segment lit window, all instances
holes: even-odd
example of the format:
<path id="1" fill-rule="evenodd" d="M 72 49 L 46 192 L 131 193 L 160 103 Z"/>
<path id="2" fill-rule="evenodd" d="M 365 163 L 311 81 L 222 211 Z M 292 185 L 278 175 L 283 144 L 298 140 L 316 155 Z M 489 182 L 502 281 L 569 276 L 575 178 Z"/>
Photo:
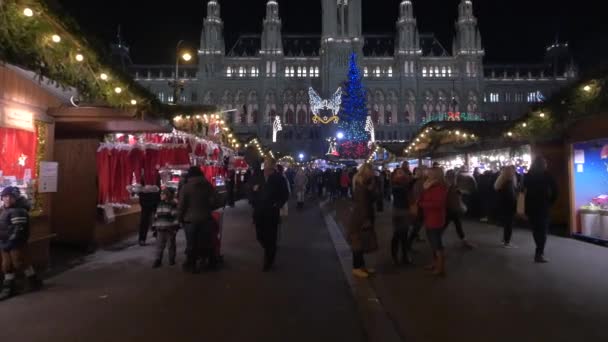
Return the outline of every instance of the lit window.
<path id="1" fill-rule="evenodd" d="M 544 101 L 545 99 L 544 95 L 539 91 L 534 91 L 536 92 L 532 92 L 528 93 L 527 102 L 530 103 L 539 103 Z"/>
<path id="2" fill-rule="evenodd" d="M 314 71 L 314 67 L 310 67 L 309 72 L 309 76 L 312 77 L 316 77 Z"/>
<path id="3" fill-rule="evenodd" d="M 381 75 L 381 71 L 379 66 L 377 66 L 374 70 L 374 76 L 376 77 L 380 77 Z"/>
<path id="4" fill-rule="evenodd" d="M 277 73 L 277 68 L 276 61 L 273 61 L 272 64 L 272 77 L 275 77 Z"/>
<path id="5" fill-rule="evenodd" d="M 498 93 L 490 93 L 490 102 L 493 103 L 498 103 L 500 99 L 500 97 Z"/>
<path id="6" fill-rule="evenodd" d="M 319 77 L 319 67 L 315 67 L 315 77 Z"/>
<path id="7" fill-rule="evenodd" d="M 518 92 L 518 93 L 515 94 L 515 102 L 519 103 L 523 102 L 524 99 L 523 94 Z"/>
<path id="8" fill-rule="evenodd" d="M 364 77 L 368 77 L 369 75 L 369 71 L 368 67 L 364 67 Z"/>
<path id="9" fill-rule="evenodd" d="M 267 61 L 266 64 L 266 76 L 271 76 L 271 65 L 270 61 Z"/>
<path id="10" fill-rule="evenodd" d="M 158 95 L 159 100 L 160 102 L 164 102 L 165 100 L 165 94 L 163 92 L 159 92 Z"/>
<path id="11" fill-rule="evenodd" d="M 186 102 L 186 95 L 181 95 L 180 98 L 180 102 Z"/>
<path id="12" fill-rule="evenodd" d="M 447 70 L 445 66 L 444 67 L 443 66 L 441 70 L 442 74 L 442 77 L 446 77 L 447 75 Z"/>
<path id="13" fill-rule="evenodd" d="M 289 77 L 289 67 L 285 67 L 285 77 Z"/>
<path id="14" fill-rule="evenodd" d="M 297 66 L 297 76 L 300 78 L 305 77 L 305 71 L 306 69 L 299 66 L 298 68 Z"/>
<path id="15" fill-rule="evenodd" d="M 258 77 L 259 75 L 259 71 L 257 67 L 252 66 L 250 70 L 250 73 L 251 77 Z"/>
<path id="16" fill-rule="evenodd" d="M 388 73 L 388 77 L 393 77 L 393 71 L 392 67 L 389 67 L 388 70 L 387 75 Z"/>
<path id="17" fill-rule="evenodd" d="M 245 73 L 245 69 L 242 65 L 240 68 L 239 66 L 239 77 L 245 77 L 246 71 Z"/>
<path id="18" fill-rule="evenodd" d="M 450 65 L 448 68 L 448 72 L 447 70 L 448 74 L 448 77 L 452 77 L 452 69 Z"/>
<path id="19" fill-rule="evenodd" d="M 428 76 L 427 73 L 427 69 L 428 68 L 424 67 L 422 69 L 422 75 L 423 77 L 427 77 Z"/>
<path id="20" fill-rule="evenodd" d="M 440 71 L 439 67 L 435 67 L 435 77 L 439 77 L 440 75 Z"/>
<path id="21" fill-rule="evenodd" d="M 226 76 L 228 77 L 232 77 L 232 72 L 233 72 L 231 67 L 227 67 L 226 72 Z"/>
<path id="22" fill-rule="evenodd" d="M 168 95 L 167 100 L 168 103 L 173 103 L 173 95 Z"/>

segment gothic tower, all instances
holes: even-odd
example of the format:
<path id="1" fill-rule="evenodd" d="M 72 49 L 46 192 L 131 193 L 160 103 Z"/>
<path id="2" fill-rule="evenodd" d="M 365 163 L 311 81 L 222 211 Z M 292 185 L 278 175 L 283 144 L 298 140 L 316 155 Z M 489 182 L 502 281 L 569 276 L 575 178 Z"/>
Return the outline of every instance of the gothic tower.
<path id="1" fill-rule="evenodd" d="M 266 77 L 276 77 L 283 57 L 283 46 L 281 30 L 282 23 L 279 14 L 279 6 L 276 0 L 269 0 L 266 6 L 266 16 L 263 22 L 263 28 L 260 55 L 264 63 L 265 68 L 264 72 Z"/>
<path id="2" fill-rule="evenodd" d="M 416 76 L 417 60 L 422 54 L 422 51 L 420 47 L 420 39 L 417 27 L 417 22 L 414 16 L 412 3 L 411 0 L 403 0 L 400 5 L 400 15 L 397 24 L 396 23 L 398 36 L 395 50 L 397 53 L 402 77 L 412 78 Z"/>
<path id="3" fill-rule="evenodd" d="M 456 36 L 454 42 L 453 52 L 454 56 L 458 56 L 465 64 L 464 72 L 466 77 L 478 77 L 483 76 L 482 63 L 484 52 L 482 45 L 480 32 L 477 25 L 477 20 L 473 13 L 473 3 L 469 0 L 462 0 L 459 6 L 459 16 L 456 25 Z"/>
<path id="4" fill-rule="evenodd" d="M 219 76 L 222 72 L 222 64 L 225 52 L 225 46 L 223 32 L 223 22 L 220 16 L 220 4 L 215 0 L 210 0 L 207 5 L 207 15 L 204 21 L 199 52 L 199 78 L 210 78 L 215 75 Z"/>
<path id="5" fill-rule="evenodd" d="M 350 53 L 354 52 L 358 54 L 358 60 L 362 61 L 362 49 L 363 45 L 362 28 L 362 15 L 361 4 L 362 0 L 322 0 L 322 9 L 323 21 L 321 51 L 321 76 L 323 87 L 322 92 L 322 96 L 329 96 L 339 86 L 345 81 L 347 72 L 349 57 Z"/>

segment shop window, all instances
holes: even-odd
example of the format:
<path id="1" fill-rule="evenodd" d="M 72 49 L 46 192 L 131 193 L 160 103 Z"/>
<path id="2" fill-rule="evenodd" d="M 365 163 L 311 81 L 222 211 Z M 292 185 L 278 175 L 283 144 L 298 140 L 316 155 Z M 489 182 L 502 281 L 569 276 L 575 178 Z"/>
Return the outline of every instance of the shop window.
<path id="1" fill-rule="evenodd" d="M 36 158 L 37 138 L 35 133 L 29 131 L 17 129 L 0 127 L 0 158 L 0 174 L 3 180 L 0 184 L 0 191 L 7 186 L 17 186 L 26 197 L 32 199 L 33 187 L 32 180 L 36 178 Z"/>

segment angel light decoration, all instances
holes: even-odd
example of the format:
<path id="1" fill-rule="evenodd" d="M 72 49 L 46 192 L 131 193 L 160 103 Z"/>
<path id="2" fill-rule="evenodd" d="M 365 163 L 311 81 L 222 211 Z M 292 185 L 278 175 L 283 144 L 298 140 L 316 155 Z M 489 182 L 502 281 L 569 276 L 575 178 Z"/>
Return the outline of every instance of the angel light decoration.
<path id="1" fill-rule="evenodd" d="M 339 113 L 342 100 L 342 89 L 339 87 L 330 100 L 323 100 L 314 89 L 310 86 L 309 91 L 310 106 L 313 114 L 313 123 L 317 123 L 328 124 L 332 122 L 337 124 L 339 121 L 338 113 Z M 323 110 L 327 110 L 331 112 L 331 116 L 328 116 L 321 112 Z"/>

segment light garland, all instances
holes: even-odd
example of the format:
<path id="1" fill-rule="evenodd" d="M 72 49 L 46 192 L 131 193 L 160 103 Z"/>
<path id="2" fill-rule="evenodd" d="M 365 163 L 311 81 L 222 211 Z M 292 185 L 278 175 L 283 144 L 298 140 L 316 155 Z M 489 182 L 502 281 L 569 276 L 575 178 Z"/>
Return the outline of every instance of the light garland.
<path id="1" fill-rule="evenodd" d="M 277 141 L 277 134 L 278 132 L 283 130 L 283 128 L 281 122 L 280 116 L 276 115 L 273 124 L 273 135 L 272 139 L 273 143 Z"/>
<path id="2" fill-rule="evenodd" d="M 35 121 L 37 145 L 36 150 L 35 163 L 36 177 L 40 182 L 40 166 L 41 162 L 45 159 L 47 150 L 47 137 L 48 139 L 47 125 L 45 122 L 39 121 Z M 43 214 L 43 210 L 42 199 L 40 194 L 38 190 L 38 184 L 36 183 L 33 190 L 34 202 L 33 208 L 31 212 L 31 216 L 35 217 L 39 217 Z"/>
<path id="3" fill-rule="evenodd" d="M 127 76 L 116 75 L 110 83 L 108 71 L 100 72 L 108 68 L 100 63 L 100 59 L 97 54 L 85 40 L 67 29 L 67 25 L 59 19 L 46 6 L 43 1 L 35 0 L 26 1 L 0 1 L 0 16 L 4 20 L 2 24 L 4 29 L 0 31 L 0 42 L 7 49 L 5 56 L 9 56 L 7 62 L 18 64 L 42 74 L 63 86 L 76 88 L 85 101 L 106 103 L 114 107 L 123 107 L 134 106 L 131 100 L 135 100 L 138 105 L 149 112 L 156 112 L 160 104 L 152 93 L 134 82 Z M 108 84 L 99 83 L 100 79 Z M 38 69 L 43 65 L 45 69 Z M 120 92 L 113 91 L 120 88 Z M 67 60 L 65 56 L 70 56 Z"/>
<path id="4" fill-rule="evenodd" d="M 368 114 L 366 121 L 365 127 L 365 131 L 369 133 L 370 135 L 370 141 L 371 143 L 375 142 L 375 131 L 372 118 Z"/>
<path id="5" fill-rule="evenodd" d="M 309 101 L 311 110 L 313 114 L 313 123 L 317 123 L 328 124 L 332 122 L 339 123 L 339 119 L 338 114 L 339 113 L 342 101 L 342 89 L 338 88 L 331 99 L 327 100 L 323 100 L 311 86 L 309 89 Z M 327 115 L 322 116 L 321 110 L 328 110 L 332 113 L 330 117 L 326 116 Z"/>

